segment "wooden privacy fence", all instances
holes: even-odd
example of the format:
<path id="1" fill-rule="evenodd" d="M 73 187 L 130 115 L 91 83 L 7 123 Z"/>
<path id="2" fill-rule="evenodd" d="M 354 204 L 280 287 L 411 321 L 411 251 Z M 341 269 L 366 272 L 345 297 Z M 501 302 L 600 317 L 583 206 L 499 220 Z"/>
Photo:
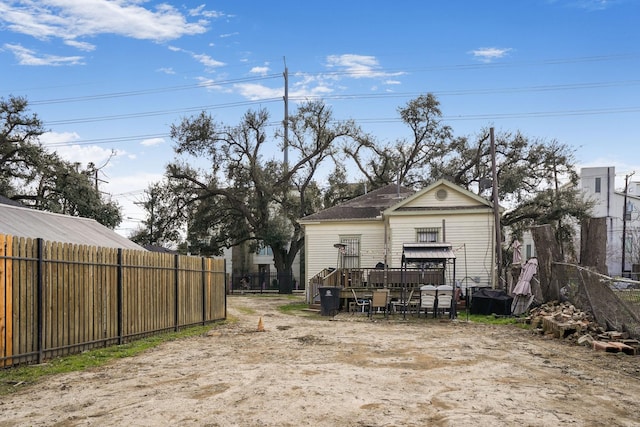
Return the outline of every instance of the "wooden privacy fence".
<path id="1" fill-rule="evenodd" d="M 203 258 L 152 252 L 76 245 L 13 237 L 0 234 L 0 367 L 28 363 L 41 363 L 45 359 L 125 342 L 141 337 L 226 318 L 226 289 L 224 260 Z"/>

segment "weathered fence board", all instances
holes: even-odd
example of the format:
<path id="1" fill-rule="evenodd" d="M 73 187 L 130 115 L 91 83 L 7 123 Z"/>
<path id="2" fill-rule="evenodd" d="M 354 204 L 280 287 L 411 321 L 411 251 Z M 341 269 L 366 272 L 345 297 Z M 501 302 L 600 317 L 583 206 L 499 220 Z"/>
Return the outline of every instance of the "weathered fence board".
<path id="1" fill-rule="evenodd" d="M 83 351 L 91 348 L 125 342 L 138 337 L 226 318 L 226 278 L 224 261 L 220 260 L 131 250 L 124 250 L 51 242 L 0 235 L 0 367 L 23 363 L 40 362 L 44 359 Z"/>

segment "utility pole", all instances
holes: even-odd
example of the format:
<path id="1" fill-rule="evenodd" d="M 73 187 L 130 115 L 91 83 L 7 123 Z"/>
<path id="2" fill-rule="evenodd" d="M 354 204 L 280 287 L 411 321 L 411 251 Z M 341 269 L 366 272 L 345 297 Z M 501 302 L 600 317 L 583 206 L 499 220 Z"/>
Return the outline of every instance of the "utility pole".
<path id="1" fill-rule="evenodd" d="M 498 289 L 502 288 L 501 282 L 502 272 L 502 252 L 501 243 L 502 239 L 501 234 L 500 219 L 497 175 L 496 154 L 494 131 L 494 127 L 490 127 L 490 145 L 492 161 L 492 195 L 494 218 L 495 235 L 496 243 L 495 249 L 496 253 Z M 505 283 L 505 291 L 506 289 L 506 281 Z"/>
<path id="2" fill-rule="evenodd" d="M 284 170 L 285 174 L 288 173 L 288 147 L 289 143 L 288 134 L 288 122 L 289 118 L 288 113 L 288 69 L 286 65 L 286 59 L 287 58 L 283 57 L 284 65 L 285 65 L 284 74 L 284 118 L 283 122 L 284 128 Z"/>
<path id="3" fill-rule="evenodd" d="M 635 171 L 631 173 L 626 175 L 625 178 L 624 196 L 623 209 L 623 214 L 622 221 L 623 219 L 622 238 L 622 246 L 621 269 L 621 273 L 624 278 L 626 259 L 626 229 L 627 205 L 628 183 L 630 177 L 634 175 Z"/>

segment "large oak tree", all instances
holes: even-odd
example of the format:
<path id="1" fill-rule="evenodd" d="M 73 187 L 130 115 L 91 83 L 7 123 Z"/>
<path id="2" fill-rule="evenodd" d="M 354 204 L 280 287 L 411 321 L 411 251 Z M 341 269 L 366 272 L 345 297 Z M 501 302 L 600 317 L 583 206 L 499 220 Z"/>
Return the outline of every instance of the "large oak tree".
<path id="1" fill-rule="evenodd" d="M 121 222 L 121 213 L 117 204 L 104 199 L 95 184 L 94 176 L 95 170 L 91 165 L 82 170 L 81 165 L 64 161 L 54 152 L 50 152 L 40 143 L 39 138 L 45 131 L 42 123 L 36 114 L 29 113 L 27 100 L 20 97 L 9 97 L 8 99 L 0 98 L 0 193 L 13 200 L 35 209 L 94 219 L 106 226 L 113 228 Z"/>

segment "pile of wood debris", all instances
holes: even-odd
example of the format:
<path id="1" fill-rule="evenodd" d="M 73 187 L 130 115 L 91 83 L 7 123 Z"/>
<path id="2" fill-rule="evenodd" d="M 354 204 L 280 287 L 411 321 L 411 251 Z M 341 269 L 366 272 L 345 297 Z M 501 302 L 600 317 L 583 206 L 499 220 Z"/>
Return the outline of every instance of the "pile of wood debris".
<path id="1" fill-rule="evenodd" d="M 595 350 L 615 353 L 620 352 L 631 355 L 640 354 L 640 341 L 631 339 L 627 333 L 618 331 L 607 331 L 592 319 L 590 314 L 579 309 L 567 302 L 561 302 L 553 301 L 531 309 L 526 321 L 531 324 L 533 330 L 541 334 L 549 335 L 558 338 L 574 341 L 578 344 L 589 346 Z"/>

